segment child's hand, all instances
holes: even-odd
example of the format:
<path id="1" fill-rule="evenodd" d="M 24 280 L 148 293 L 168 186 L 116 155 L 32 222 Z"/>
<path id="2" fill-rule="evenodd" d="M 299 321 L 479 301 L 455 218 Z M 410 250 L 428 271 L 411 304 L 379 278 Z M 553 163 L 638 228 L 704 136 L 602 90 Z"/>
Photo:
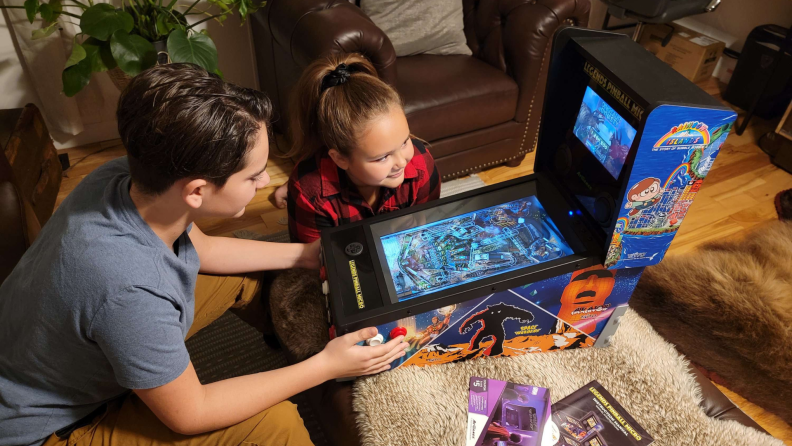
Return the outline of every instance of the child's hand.
<path id="1" fill-rule="evenodd" d="M 287 203 L 288 188 L 286 182 L 284 184 L 278 187 L 273 194 L 275 206 L 281 209 L 286 209 Z"/>
<path id="2" fill-rule="evenodd" d="M 327 369 L 322 372 L 330 374 L 331 379 L 337 378 L 361 376 L 379 373 L 390 368 L 390 363 L 404 355 L 408 344 L 402 341 L 404 337 L 400 336 L 384 344 L 376 346 L 360 346 L 355 344 L 377 335 L 377 328 L 367 328 L 332 339 L 317 357 L 321 358 L 323 366 Z"/>

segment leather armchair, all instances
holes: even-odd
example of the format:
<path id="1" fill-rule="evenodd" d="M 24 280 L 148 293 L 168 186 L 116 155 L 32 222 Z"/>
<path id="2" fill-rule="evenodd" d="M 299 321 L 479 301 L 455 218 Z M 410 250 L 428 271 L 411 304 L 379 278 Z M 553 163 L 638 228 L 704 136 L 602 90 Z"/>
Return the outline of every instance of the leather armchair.
<path id="1" fill-rule="evenodd" d="M 6 158 L 0 152 L 0 285 L 11 272 L 19 260 L 38 234 L 41 228 L 38 220 L 31 206 L 21 195 L 15 182 L 13 172 Z"/>
<path id="2" fill-rule="evenodd" d="M 281 132 L 286 132 L 289 96 L 304 67 L 317 58 L 330 53 L 361 53 L 372 61 L 381 78 L 395 87 L 403 98 L 405 110 L 412 133 L 430 142 L 432 152 L 444 181 L 502 163 L 515 166 L 535 147 L 541 114 L 550 45 L 554 31 L 563 24 L 587 26 L 590 0 L 463 0 L 465 37 L 474 56 L 452 55 L 424 55 L 397 57 L 389 39 L 358 7 L 346 0 L 270 0 L 265 7 L 254 15 L 252 26 L 260 86 L 269 95 L 280 118 L 274 125 Z"/>

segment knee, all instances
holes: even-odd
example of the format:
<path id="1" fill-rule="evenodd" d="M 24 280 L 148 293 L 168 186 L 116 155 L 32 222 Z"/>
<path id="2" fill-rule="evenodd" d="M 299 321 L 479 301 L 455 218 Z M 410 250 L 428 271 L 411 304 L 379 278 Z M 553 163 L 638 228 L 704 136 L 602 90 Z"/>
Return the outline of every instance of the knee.
<path id="1" fill-rule="evenodd" d="M 257 437 L 253 442 L 257 444 L 268 445 L 293 445 L 297 446 L 310 445 L 311 443 L 302 419 L 299 414 L 296 405 L 288 401 L 284 401 L 262 412 L 260 420 L 250 437 Z"/>

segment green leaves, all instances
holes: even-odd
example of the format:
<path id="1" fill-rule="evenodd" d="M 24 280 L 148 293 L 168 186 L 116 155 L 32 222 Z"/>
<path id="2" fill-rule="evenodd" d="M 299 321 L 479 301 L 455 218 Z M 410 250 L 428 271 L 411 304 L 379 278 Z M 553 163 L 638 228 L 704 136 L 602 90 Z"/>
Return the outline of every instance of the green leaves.
<path id="1" fill-rule="evenodd" d="M 59 22 L 54 22 L 49 25 L 36 30 L 33 30 L 32 35 L 32 40 L 36 40 L 41 39 L 50 35 L 59 29 Z"/>
<path id="2" fill-rule="evenodd" d="M 134 28 L 134 18 L 127 12 L 115 9 L 112 5 L 104 3 L 98 3 L 85 10 L 81 17 L 80 26 L 83 33 L 102 41 L 107 41 L 117 30 L 122 30 L 127 34 Z"/>
<path id="3" fill-rule="evenodd" d="M 152 43 L 137 35 L 131 35 L 124 30 L 118 30 L 114 32 L 110 41 L 110 48 L 113 57 L 117 63 L 119 68 L 129 75 L 134 76 L 155 64 L 157 55 Z"/>
<path id="4" fill-rule="evenodd" d="M 34 22 L 36 14 L 37 14 L 39 6 L 39 0 L 25 0 L 24 4 L 24 8 L 26 12 L 26 16 L 31 24 Z"/>
<path id="5" fill-rule="evenodd" d="M 199 33 L 194 33 L 188 36 L 184 30 L 177 29 L 172 31 L 168 39 L 167 44 L 168 52 L 172 61 L 178 63 L 191 63 L 196 64 L 204 68 L 211 73 L 217 71 L 218 59 L 216 46 L 213 42 L 207 35 Z"/>
<path id="6" fill-rule="evenodd" d="M 104 42 L 94 38 L 89 38 L 81 44 L 74 43 L 71 54 L 65 65 L 65 68 L 62 74 L 63 90 L 67 97 L 71 97 L 83 89 L 89 83 L 92 72 L 104 72 L 117 66 L 110 49 L 111 42 Z M 125 31 L 117 31 L 121 34 Z"/>
<path id="7" fill-rule="evenodd" d="M 74 65 L 69 67 L 64 70 L 62 74 L 63 90 L 67 97 L 72 97 L 86 86 L 90 80 L 91 72 L 90 64 L 84 62 L 84 60 Z"/>
<path id="8" fill-rule="evenodd" d="M 39 8 L 39 12 L 43 20 L 50 23 L 55 22 L 62 11 L 62 7 L 61 0 L 52 0 L 47 4 L 41 4 Z"/>
<path id="9" fill-rule="evenodd" d="M 86 57 L 85 59 L 90 65 L 92 72 L 103 72 L 116 67 L 117 64 L 111 52 L 110 43 L 97 40 L 99 39 L 88 38 L 82 45 L 86 53 Z"/>
<path id="10" fill-rule="evenodd" d="M 65 69 L 70 67 L 78 64 L 78 63 L 86 58 L 86 52 L 82 45 L 75 43 L 73 45 L 72 52 L 65 65 Z"/>

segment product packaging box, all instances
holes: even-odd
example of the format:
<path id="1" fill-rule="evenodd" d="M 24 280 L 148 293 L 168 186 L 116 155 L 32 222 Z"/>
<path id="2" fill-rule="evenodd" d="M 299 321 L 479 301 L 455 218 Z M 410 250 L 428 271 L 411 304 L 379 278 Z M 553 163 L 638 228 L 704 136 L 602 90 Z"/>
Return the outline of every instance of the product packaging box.
<path id="1" fill-rule="evenodd" d="M 552 420 L 553 434 L 556 446 L 648 446 L 653 442 L 653 438 L 649 435 L 612 395 L 595 380 L 552 406 Z"/>
<path id="2" fill-rule="evenodd" d="M 548 437 L 552 435 L 548 428 L 548 424 L 551 414 L 551 403 L 549 390 L 545 388 L 471 376 L 470 383 L 468 421 L 466 436 L 466 446 L 540 446 L 554 443 Z"/>
<path id="3" fill-rule="evenodd" d="M 647 25 L 642 32 L 639 43 L 688 79 L 695 83 L 707 79 L 712 75 L 725 47 L 725 43 L 677 24 L 676 23 Z"/>

